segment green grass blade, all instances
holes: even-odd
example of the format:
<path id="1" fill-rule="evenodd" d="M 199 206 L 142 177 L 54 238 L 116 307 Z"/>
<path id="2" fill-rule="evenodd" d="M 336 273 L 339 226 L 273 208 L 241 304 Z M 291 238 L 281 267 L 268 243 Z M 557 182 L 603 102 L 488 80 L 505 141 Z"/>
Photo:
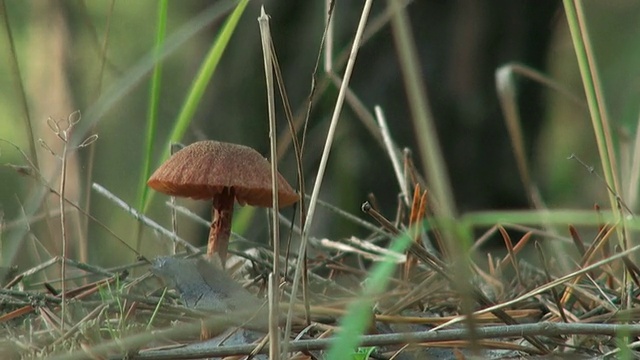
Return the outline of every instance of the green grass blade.
<path id="1" fill-rule="evenodd" d="M 617 220 L 618 213 L 604 210 L 597 211 L 591 210 L 559 209 L 554 210 L 482 211 L 468 213 L 461 217 L 458 223 L 460 227 L 469 229 L 483 227 L 490 227 L 497 224 L 504 225 L 524 225 L 528 226 L 547 225 L 554 225 L 566 228 L 568 225 L 597 227 L 607 224 L 620 225 L 620 221 Z M 624 220 L 624 227 L 628 230 L 640 230 L 640 220 L 636 217 L 626 217 Z M 426 221 L 425 226 L 426 231 L 432 229 L 431 221 Z"/>
<path id="2" fill-rule="evenodd" d="M 367 281 L 361 298 L 351 303 L 348 309 L 348 314 L 340 321 L 340 329 L 328 352 L 327 359 L 349 359 L 355 353 L 359 343 L 359 338 L 367 328 L 371 320 L 371 309 L 377 296 L 383 293 L 391 278 L 396 265 L 390 255 L 386 255 L 383 261 L 375 265 Z M 403 234 L 393 241 L 390 251 L 394 253 L 405 253 L 412 241 L 408 234 Z"/>
<path id="3" fill-rule="evenodd" d="M 19 102 L 22 109 L 27 138 L 29 143 L 29 154 L 36 168 L 39 168 L 38 156 L 36 148 L 36 138 L 35 138 L 28 104 L 27 95 L 24 85 L 23 76 L 21 71 L 9 17 L 4 0 L 0 0 L 0 16 L 1 16 L 9 52 L 10 53 L 8 64 L 10 67 L 10 72 L 17 94 L 19 94 Z"/>
<path id="4" fill-rule="evenodd" d="M 599 226 L 605 223 L 611 223 L 615 222 L 614 215 L 609 211 L 578 210 L 568 209 L 557 209 L 553 210 L 488 211 L 480 211 L 467 213 L 461 217 L 460 223 L 470 228 L 485 227 L 490 227 L 497 224 L 504 225 L 512 224 L 533 226 L 540 225 L 551 225 L 566 226 L 569 224 L 577 226 L 581 225 L 588 226 Z M 640 225 L 640 221 L 633 219 L 629 219 L 625 220 L 625 226 L 633 229 Z M 431 229 L 430 222 L 426 222 L 427 229 Z"/>
<path id="5" fill-rule="evenodd" d="M 162 63 L 160 59 L 160 53 L 165 39 L 167 18 L 168 0 L 162 0 L 159 4 L 158 9 L 157 28 L 155 46 L 155 64 L 152 76 L 150 94 L 145 143 L 145 148 L 143 162 L 143 170 L 141 176 L 139 187 L 138 209 L 143 207 L 148 191 L 146 183 L 151 171 L 151 159 L 153 151 L 153 140 L 155 137 L 157 126 L 157 116 L 161 85 Z"/>
<path id="6" fill-rule="evenodd" d="M 596 140 L 604 176 L 606 183 L 616 194 L 620 194 L 620 188 L 616 173 L 615 153 L 606 109 L 592 49 L 589 40 L 581 4 L 570 0 L 564 0 L 564 6 L 569 27 L 579 66 Z M 620 214 L 615 194 L 609 192 L 610 205 L 617 219 Z"/>
<path id="7" fill-rule="evenodd" d="M 166 159 L 169 155 L 169 144 L 180 141 L 184 135 L 192 119 L 201 100 L 205 90 L 233 34 L 241 16 L 248 4 L 248 0 L 241 0 L 236 7 L 223 26 L 219 35 L 214 43 L 193 82 L 190 90 L 185 101 L 172 130 L 167 144 L 163 148 L 161 160 Z M 147 209 L 153 197 L 154 192 L 148 192 L 142 208 L 143 214 Z"/>

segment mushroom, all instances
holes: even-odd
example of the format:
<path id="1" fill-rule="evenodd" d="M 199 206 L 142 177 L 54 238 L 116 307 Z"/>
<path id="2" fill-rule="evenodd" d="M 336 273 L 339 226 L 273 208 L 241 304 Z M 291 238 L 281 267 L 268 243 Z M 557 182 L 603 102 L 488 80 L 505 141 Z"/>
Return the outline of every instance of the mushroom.
<path id="1" fill-rule="evenodd" d="M 224 263 L 226 259 L 235 199 L 242 205 L 248 204 L 255 206 L 272 207 L 272 192 L 271 169 L 269 162 L 260 154 L 250 147 L 229 143 L 208 140 L 196 142 L 175 153 L 153 173 L 147 183 L 154 190 L 170 195 L 198 199 L 212 199 L 212 221 L 208 241 L 207 254 L 210 258 L 216 252 Z M 298 201 L 299 197 L 282 175 L 278 173 L 278 202 L 280 207 L 288 206 Z"/>

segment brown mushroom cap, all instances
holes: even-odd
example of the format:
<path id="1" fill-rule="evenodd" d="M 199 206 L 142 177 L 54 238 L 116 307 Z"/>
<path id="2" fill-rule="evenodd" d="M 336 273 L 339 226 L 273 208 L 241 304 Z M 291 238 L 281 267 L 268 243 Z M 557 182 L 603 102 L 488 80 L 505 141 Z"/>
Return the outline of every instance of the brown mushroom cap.
<path id="1" fill-rule="evenodd" d="M 238 203 L 266 207 L 272 206 L 271 172 L 270 163 L 260 154 L 252 148 L 241 145 L 207 140 L 196 142 L 184 148 L 173 155 L 155 171 L 148 181 L 148 185 L 155 190 L 173 196 L 189 197 L 196 199 L 210 199 L 221 193 L 226 188 L 233 188 Z M 283 177 L 278 173 L 278 190 L 280 207 L 288 206 L 298 201 L 299 197 Z"/>

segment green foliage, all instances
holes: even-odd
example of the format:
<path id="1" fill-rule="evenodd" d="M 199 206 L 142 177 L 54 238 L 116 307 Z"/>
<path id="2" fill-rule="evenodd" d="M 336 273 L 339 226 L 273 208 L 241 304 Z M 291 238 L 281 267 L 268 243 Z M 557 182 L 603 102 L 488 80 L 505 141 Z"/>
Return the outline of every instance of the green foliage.
<path id="1" fill-rule="evenodd" d="M 353 301 L 348 307 L 348 312 L 346 316 L 341 319 L 338 333 L 328 352 L 327 358 L 332 360 L 343 359 L 348 360 L 351 355 L 355 353 L 359 338 L 364 332 L 370 323 L 375 299 L 384 292 L 391 278 L 396 266 L 392 256 L 388 254 L 383 261 L 375 265 L 371 271 L 361 295 L 359 299 Z M 412 240 L 406 233 L 394 240 L 391 246 L 390 251 L 394 253 L 404 253 L 410 245 Z"/>
<path id="2" fill-rule="evenodd" d="M 377 349 L 374 347 L 367 347 L 365 348 L 358 348 L 355 353 L 352 354 L 351 359 L 354 360 L 365 360 L 369 359 L 370 355 Z"/>
<path id="3" fill-rule="evenodd" d="M 105 286 L 99 287 L 99 294 L 103 302 L 109 305 L 109 307 L 115 305 L 117 312 L 116 321 L 115 323 L 109 319 L 105 322 L 106 330 L 112 339 L 118 339 L 123 336 L 127 326 L 125 320 L 126 310 L 122 300 L 122 296 L 125 284 L 117 277 L 113 288 L 108 281 Z"/>

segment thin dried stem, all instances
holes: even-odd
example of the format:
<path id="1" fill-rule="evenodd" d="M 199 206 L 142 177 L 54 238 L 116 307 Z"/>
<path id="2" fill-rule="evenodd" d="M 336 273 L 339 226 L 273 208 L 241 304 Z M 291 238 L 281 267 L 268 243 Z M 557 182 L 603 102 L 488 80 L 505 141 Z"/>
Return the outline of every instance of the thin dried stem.
<path id="1" fill-rule="evenodd" d="M 273 259 L 272 270 L 269 276 L 269 316 L 270 358 L 275 359 L 280 357 L 280 333 L 278 325 L 279 315 L 279 307 L 271 304 L 278 304 L 280 295 L 279 291 L 280 275 L 280 240 L 278 211 L 279 207 L 278 202 L 278 180 L 277 157 L 277 136 L 273 71 L 272 48 L 272 43 L 268 16 L 264 10 L 264 5 L 261 8 L 261 14 L 258 20 L 260 30 L 264 62 L 267 97 L 268 108 L 271 167 L 272 193 L 272 243 L 274 255 Z"/>
<path id="2" fill-rule="evenodd" d="M 92 189 L 111 201 L 119 207 L 129 213 L 132 217 L 158 232 L 173 241 L 178 243 L 193 253 L 199 253 L 199 249 L 177 235 L 166 229 L 144 215 L 135 210 L 134 208 L 97 183 L 93 183 Z"/>
<path id="3" fill-rule="evenodd" d="M 354 68 L 356 59 L 372 3 L 372 0 L 367 0 L 363 8 L 348 62 L 345 71 L 343 81 L 340 88 L 332 116 L 324 148 L 313 189 L 307 215 L 302 233 L 298 254 L 305 254 L 309 236 L 309 231 L 313 222 L 319 193 L 323 180 L 336 129 L 344 101 L 349 82 Z M 291 305 L 295 301 L 300 279 L 302 274 L 303 266 L 298 266 L 295 271 L 291 299 Z M 291 306 L 288 315 L 285 333 L 286 335 L 291 328 L 292 310 Z"/>
<path id="4" fill-rule="evenodd" d="M 61 234 L 62 240 L 62 258 L 63 260 L 67 258 L 67 250 L 68 242 L 65 221 L 65 200 L 64 202 L 65 194 L 66 177 L 68 145 L 66 141 L 63 144 L 62 160 L 61 173 L 59 205 L 60 209 Z M 64 329 L 66 314 L 66 262 L 62 260 L 61 269 L 61 291 L 62 295 L 61 312 L 61 331 L 66 330 Z"/>
<path id="5" fill-rule="evenodd" d="M 392 138 L 383 112 L 381 106 L 375 106 L 374 109 L 380 132 L 393 167 L 402 195 L 405 205 L 409 206 L 410 200 L 410 196 L 407 182 L 402 169 L 399 157 L 402 156 Z"/>

